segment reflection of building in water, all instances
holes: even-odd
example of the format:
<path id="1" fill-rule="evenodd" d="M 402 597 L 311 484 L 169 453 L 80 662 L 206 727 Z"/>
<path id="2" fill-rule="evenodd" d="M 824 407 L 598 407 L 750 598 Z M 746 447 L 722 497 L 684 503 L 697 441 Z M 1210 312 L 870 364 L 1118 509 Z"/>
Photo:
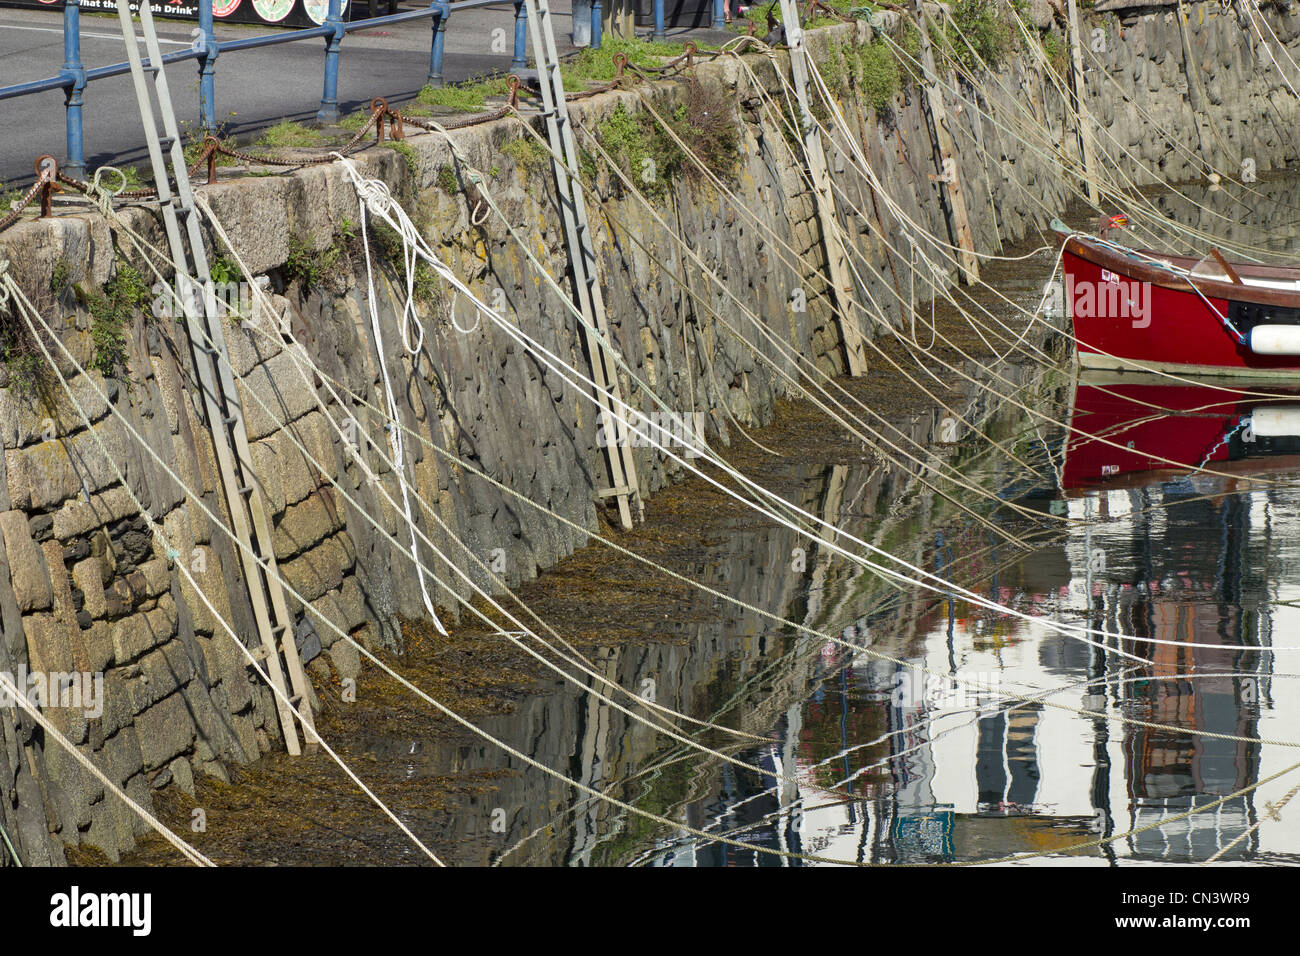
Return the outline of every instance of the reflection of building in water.
<path id="1" fill-rule="evenodd" d="M 1002 710 L 979 720 L 979 742 L 975 760 L 975 773 L 977 781 L 980 813 L 1016 813 L 1033 808 L 1038 790 L 1040 776 L 1035 735 L 1042 709 L 1041 703 L 1014 710 Z"/>
<path id="2" fill-rule="evenodd" d="M 1152 547 L 1150 522 L 1140 514 L 1133 521 L 1137 585 L 1120 599 L 1121 616 L 1154 641 L 1139 643 L 1137 650 L 1154 661 L 1125 684 L 1120 698 L 1125 714 L 1152 723 L 1240 738 L 1257 736 L 1259 686 L 1271 670 L 1271 654 L 1259 649 L 1272 643 L 1257 607 L 1267 600 L 1263 578 L 1248 569 L 1263 566 L 1259 548 L 1267 549 L 1266 540 L 1252 541 L 1250 495 L 1204 496 L 1205 480 L 1165 483 L 1160 489 L 1163 505 L 1177 505 L 1164 529 L 1158 550 Z M 1261 749 L 1257 743 L 1182 733 L 1158 727 L 1127 725 L 1123 739 L 1131 825 L 1137 829 L 1206 805 L 1257 782 Z M 1130 842 L 1133 854 L 1169 860 L 1203 860 L 1243 835 L 1254 821 L 1253 793 L 1214 808 L 1136 835 Z M 1257 849 L 1257 834 L 1225 852 L 1226 859 L 1245 857 Z"/>
<path id="3" fill-rule="evenodd" d="M 1230 494 L 1199 479 L 1196 485 L 1172 481 L 1141 492 L 1106 492 L 1108 522 L 1072 536 L 1062 580 L 1038 580 L 1051 562 L 1028 561 L 1023 572 L 1004 574 L 998 586 L 1046 608 L 1062 584 L 1069 584 L 1073 606 L 1091 605 L 1093 629 L 1148 638 L 1122 649 L 1153 661 L 1143 666 L 1119 655 L 1113 639 L 1099 649 L 1037 627 L 1013 643 L 990 648 L 971 627 L 956 627 L 941 611 L 914 663 L 941 674 L 956 663 L 967 678 L 985 666 L 1002 667 L 1009 685 L 1046 687 L 1074 684 L 1077 690 L 1054 699 L 1091 711 L 1116 711 L 1156 726 L 1142 726 L 1086 717 L 1037 704 L 970 715 L 967 701 L 897 695 L 913 673 L 895 665 L 858 661 L 861 684 L 889 695 L 889 779 L 873 809 L 883 815 L 873 828 L 872 852 L 876 859 L 903 861 L 986 858 L 1019 852 L 1056 849 L 1171 819 L 1252 785 L 1260 778 L 1260 747 L 1235 738 L 1258 737 L 1259 699 L 1268 695 L 1272 659 L 1265 605 L 1266 534 L 1252 526 L 1251 495 Z M 1256 818 L 1252 795 L 1245 795 L 1189 818 L 1159 825 L 1101 853 L 1173 861 L 1204 860 L 1246 833 Z M 1248 856 L 1259 847 L 1254 833 L 1223 854 L 1226 860 Z M 1086 517 L 1083 501 L 1071 501 L 1074 517 Z"/>

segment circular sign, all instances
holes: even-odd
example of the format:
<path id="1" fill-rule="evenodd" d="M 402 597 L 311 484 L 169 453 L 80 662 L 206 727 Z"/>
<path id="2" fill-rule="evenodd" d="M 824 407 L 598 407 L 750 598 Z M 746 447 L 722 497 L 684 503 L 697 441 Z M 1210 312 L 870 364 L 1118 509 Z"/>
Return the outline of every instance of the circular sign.
<path id="1" fill-rule="evenodd" d="M 329 0 L 303 0 L 304 9 L 308 17 L 315 23 L 319 25 L 324 23 L 329 13 Z M 340 17 L 347 10 L 348 0 L 341 0 L 340 7 Z"/>
<path id="2" fill-rule="evenodd" d="M 213 0 L 213 15 L 217 18 L 223 18 L 228 16 L 234 12 L 240 4 L 241 0 Z"/>
<path id="3" fill-rule="evenodd" d="M 267 22 L 278 22 L 286 17 L 292 9 L 295 0 L 252 0 L 254 8 L 260 18 Z"/>

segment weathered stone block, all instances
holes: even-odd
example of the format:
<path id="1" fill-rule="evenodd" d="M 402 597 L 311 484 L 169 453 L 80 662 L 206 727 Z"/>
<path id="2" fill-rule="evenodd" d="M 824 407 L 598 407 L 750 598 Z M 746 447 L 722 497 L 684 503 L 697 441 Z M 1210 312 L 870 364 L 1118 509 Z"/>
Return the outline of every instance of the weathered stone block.
<path id="1" fill-rule="evenodd" d="M 193 772 L 188 761 L 183 758 L 177 758 L 168 765 L 168 769 L 171 773 L 173 780 L 180 789 L 192 796 L 195 792 Z"/>
<path id="2" fill-rule="evenodd" d="M 157 701 L 169 695 L 190 681 L 194 675 L 193 663 L 180 642 L 172 642 L 146 655 L 138 662 L 139 676 L 127 683 L 127 692 L 131 694 L 133 708 L 139 713 Z"/>
<path id="3" fill-rule="evenodd" d="M 284 577 L 305 601 L 312 601 L 342 585 L 344 573 L 352 567 L 355 557 L 345 534 L 335 534 L 299 557 L 279 565 Z"/>
<path id="4" fill-rule="evenodd" d="M 44 558 L 31 535 L 27 517 L 24 512 L 14 510 L 0 513 L 0 531 L 3 535 L 5 551 L 11 574 L 13 591 L 20 611 L 24 613 L 49 609 L 52 605 L 53 594 Z"/>
<path id="5" fill-rule="evenodd" d="M 29 667 L 30 672 L 69 672 L 73 670 L 73 659 L 66 625 L 49 613 L 40 613 L 23 617 L 23 629 L 27 640 Z"/>
<path id="6" fill-rule="evenodd" d="M 163 767 L 174 758 L 188 751 L 195 740 L 195 728 L 187 706 L 181 694 L 175 692 L 136 716 L 135 722 L 144 770 L 149 771 Z"/>
<path id="7" fill-rule="evenodd" d="M 98 558 L 90 557 L 76 563 L 72 570 L 72 580 L 84 596 L 84 609 L 94 618 L 104 618 L 108 612 L 108 603 L 103 584 L 101 563 Z"/>
<path id="8" fill-rule="evenodd" d="M 217 553 L 207 545 L 195 548 L 190 563 L 191 574 L 198 588 L 215 609 L 215 614 L 185 576 L 180 579 L 182 598 L 192 611 L 195 631 L 224 635 L 222 620 L 229 621 L 231 617 L 230 601 Z"/>
<path id="9" fill-rule="evenodd" d="M 343 515 L 335 503 L 331 488 L 321 488 L 296 505 L 289 507 L 276 525 L 273 536 L 275 553 L 278 560 L 285 560 L 305 551 L 344 526 Z"/>
<path id="10" fill-rule="evenodd" d="M 88 500 L 79 496 L 66 501 L 53 515 L 53 532 L 55 537 L 63 541 L 82 536 L 97 528 L 136 513 L 136 507 L 125 488 L 118 485 L 93 496 Z"/>
<path id="11" fill-rule="evenodd" d="M 314 390 L 306 383 L 290 355 L 283 352 L 252 370 L 239 385 L 244 408 L 246 427 L 251 440 L 258 440 L 271 434 L 286 424 L 295 421 L 316 406 L 317 400 Z"/>
<path id="12" fill-rule="evenodd" d="M 123 728 L 111 737 L 105 740 L 102 750 L 102 767 L 106 773 L 115 783 L 122 784 L 133 775 L 141 771 L 142 765 L 142 757 L 137 730 L 133 727 L 129 726 Z"/>
<path id="13" fill-rule="evenodd" d="M 114 623 L 111 628 L 113 655 L 117 663 L 124 664 L 163 644 L 176 635 L 177 615 L 174 603 L 169 595 L 164 595 L 157 607 L 145 613 L 134 614 Z"/>

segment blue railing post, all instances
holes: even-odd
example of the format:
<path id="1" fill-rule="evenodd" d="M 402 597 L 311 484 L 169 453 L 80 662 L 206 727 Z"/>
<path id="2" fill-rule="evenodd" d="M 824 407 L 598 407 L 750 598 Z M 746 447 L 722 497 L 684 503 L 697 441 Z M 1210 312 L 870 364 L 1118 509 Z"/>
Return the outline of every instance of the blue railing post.
<path id="1" fill-rule="evenodd" d="M 327 36 L 326 60 L 322 101 L 317 114 L 317 121 L 322 124 L 337 124 L 341 118 L 338 103 L 338 81 L 339 51 L 344 31 L 344 26 L 341 14 L 341 0 L 329 0 L 328 14 L 324 25 L 334 31 Z"/>
<path id="2" fill-rule="evenodd" d="M 80 53 L 79 16 L 79 0 L 65 0 L 63 26 L 65 59 L 60 74 L 72 80 L 72 85 L 67 88 L 66 95 L 65 117 L 67 150 L 63 170 L 70 176 L 81 178 L 85 174 L 82 116 L 83 92 L 87 82 Z"/>
<path id="3" fill-rule="evenodd" d="M 716 30 L 722 30 L 726 29 L 725 9 L 726 0 L 713 0 L 713 17 L 712 28 Z"/>
<path id="4" fill-rule="evenodd" d="M 526 52 L 527 32 L 527 14 L 525 0 L 515 0 L 514 50 L 510 68 L 512 72 L 519 73 L 527 68 Z"/>
<path id="5" fill-rule="evenodd" d="M 603 26 L 603 9 L 601 0 L 593 0 L 592 7 L 592 49 L 597 50 L 601 49 Z"/>
<path id="6" fill-rule="evenodd" d="M 450 10 L 448 0 L 433 0 L 430 5 L 430 9 L 434 11 L 432 22 L 432 40 L 429 73 L 427 79 L 428 84 L 433 87 L 443 87 L 443 62 L 446 28 Z"/>
<path id="7" fill-rule="evenodd" d="M 199 11 L 199 35 L 196 41 L 196 46 L 202 54 L 200 61 L 200 121 L 201 129 L 204 134 L 214 134 L 217 129 L 215 114 L 215 62 L 219 54 L 219 48 L 215 36 L 213 20 L 213 0 L 200 0 Z"/>
<path id="8" fill-rule="evenodd" d="M 653 13 L 654 25 L 652 39 L 658 41 L 662 41 L 665 37 L 664 8 L 664 0 L 653 0 Z"/>

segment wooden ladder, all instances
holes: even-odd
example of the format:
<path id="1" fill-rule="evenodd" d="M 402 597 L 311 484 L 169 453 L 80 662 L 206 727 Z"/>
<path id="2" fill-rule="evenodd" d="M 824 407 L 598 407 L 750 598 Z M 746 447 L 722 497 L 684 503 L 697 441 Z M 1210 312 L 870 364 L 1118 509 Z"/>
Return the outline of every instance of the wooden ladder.
<path id="1" fill-rule="evenodd" d="M 576 171 L 580 168 L 565 93 L 548 0 L 526 0 L 534 57 L 537 64 L 547 130 L 577 300 L 584 324 L 582 331 L 603 426 L 609 487 L 598 491 L 600 499 L 616 498 L 622 525 L 627 530 L 644 517 L 627 420 L 620 410 L 622 392 L 610 336 L 583 194 Z"/>
<path id="2" fill-rule="evenodd" d="M 301 718 L 308 752 L 317 748 L 310 690 L 297 648 L 295 631 L 280 582 L 265 499 L 252 467 L 244 415 L 230 363 L 183 152 L 149 3 L 139 3 L 139 16 L 148 62 L 142 61 L 128 0 L 116 0 L 117 7 L 170 251 L 176 266 L 175 284 L 184 316 L 225 496 L 260 638 L 264 666 L 275 689 L 277 710 L 287 749 L 292 756 L 302 753 L 293 711 Z M 162 119 L 164 135 L 160 138 L 150 86 Z M 173 193 L 163 151 L 168 154 L 176 188 Z M 292 690 L 286 692 L 285 670 Z"/>
<path id="3" fill-rule="evenodd" d="M 865 374 L 867 367 L 862 331 L 852 305 L 855 287 L 851 277 L 835 204 L 831 189 L 825 151 L 820 130 L 811 112 L 808 91 L 808 54 L 796 0 L 781 0 L 782 17 L 790 58 L 792 79 L 800 114 L 799 119 L 804 149 L 827 259 L 829 277 L 849 374 L 855 377 Z"/>

